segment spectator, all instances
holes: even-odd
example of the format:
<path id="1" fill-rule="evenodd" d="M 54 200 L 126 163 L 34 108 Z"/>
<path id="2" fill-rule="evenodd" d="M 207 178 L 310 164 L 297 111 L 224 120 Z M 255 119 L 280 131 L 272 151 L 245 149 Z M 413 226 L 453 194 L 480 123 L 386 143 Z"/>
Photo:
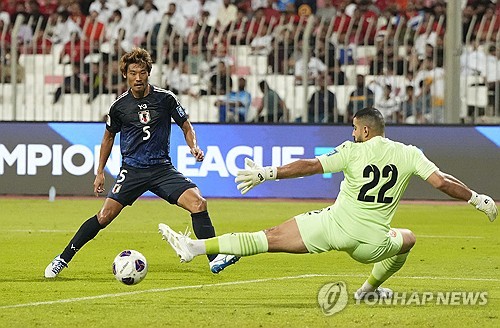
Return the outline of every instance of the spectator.
<path id="1" fill-rule="evenodd" d="M 392 92 L 392 88 L 390 84 L 383 85 L 383 95 L 380 99 L 376 99 L 374 103 L 374 107 L 378 109 L 382 114 L 386 123 L 396 123 L 398 119 L 397 116 L 400 110 L 400 101 L 396 98 Z"/>
<path id="2" fill-rule="evenodd" d="M 19 52 L 16 61 L 14 71 L 12 69 L 12 58 L 9 49 L 5 49 L 6 51 L 3 59 L 0 63 L 0 83 L 22 83 L 25 79 L 25 70 L 19 61 L 20 54 Z M 15 73 L 15 78 L 13 77 Z"/>
<path id="3" fill-rule="evenodd" d="M 171 26 L 172 30 L 182 37 L 183 37 L 187 36 L 187 32 L 186 25 L 187 24 L 186 19 L 177 9 L 177 5 L 174 3 L 170 3 L 168 7 L 168 9 L 164 16 L 168 16 L 168 24 Z"/>
<path id="4" fill-rule="evenodd" d="M 500 89 L 499 91 L 500 83 L 500 49 L 497 49 L 495 45 L 490 45 L 488 49 L 489 54 L 486 56 L 486 60 L 485 64 L 486 68 L 486 83 L 488 87 L 488 105 L 490 108 L 490 112 L 494 114 L 495 108 L 495 98 L 500 99 Z"/>
<path id="5" fill-rule="evenodd" d="M 185 59 L 187 65 L 188 73 L 191 74 L 198 74 L 202 75 L 204 71 L 205 72 L 209 70 L 208 64 L 204 55 L 201 51 L 199 44 L 195 43 L 191 45 L 191 46 Z"/>
<path id="6" fill-rule="evenodd" d="M 38 29 L 35 33 L 33 38 L 33 42 L 32 46 L 28 47 L 23 50 L 26 53 L 33 54 L 31 53 L 42 54 L 51 54 L 52 48 L 52 42 L 46 37 L 44 32 L 42 29 Z M 1 32 L 1 27 L 0 30 Z"/>
<path id="7" fill-rule="evenodd" d="M 325 79 L 325 74 L 320 74 L 316 80 L 317 89 L 312 95 L 309 101 L 308 106 L 308 123 L 334 123 L 334 116 L 337 111 L 337 103 L 335 94 L 326 88 L 327 84 L 328 74 Z"/>
<path id="8" fill-rule="evenodd" d="M 168 12 L 170 4 L 174 3 L 177 1 L 175 0 L 153 0 L 153 4 L 154 6 L 158 11 L 161 16 Z"/>
<path id="9" fill-rule="evenodd" d="M 212 51 L 212 56 L 208 64 L 209 69 L 207 73 L 209 77 L 215 72 L 217 72 L 218 68 L 220 62 L 223 62 L 230 72 L 232 72 L 234 68 L 234 59 L 228 55 L 226 45 L 223 43 L 218 43 Z"/>
<path id="10" fill-rule="evenodd" d="M 326 65 L 319 59 L 312 54 L 308 59 L 307 65 L 305 64 L 304 55 L 295 62 L 295 67 L 294 71 L 296 84 L 300 85 L 303 84 L 304 72 L 305 70 L 307 79 L 306 83 L 310 85 L 314 84 L 314 80 L 322 73 L 326 73 L 327 69 Z"/>
<path id="11" fill-rule="evenodd" d="M 426 96 L 432 97 L 432 115 L 427 115 L 427 121 L 431 123 L 444 123 L 444 77 L 445 73 L 443 67 L 439 66 L 440 62 L 437 62 L 438 65 L 434 65 L 434 62 L 432 58 L 427 58 L 423 61 L 421 69 L 417 73 L 414 79 L 415 90 L 417 95 L 421 94 Z"/>
<path id="12" fill-rule="evenodd" d="M 174 94 L 181 95 L 189 95 L 196 98 L 198 97 L 197 93 L 196 93 L 191 89 L 191 85 L 188 73 L 188 65 L 183 62 L 179 62 L 178 55 L 172 60 L 172 65 L 168 65 L 167 70 L 165 76 L 165 83 L 166 89 L 171 90 Z"/>
<path id="13" fill-rule="evenodd" d="M 266 81 L 263 80 L 259 82 L 259 88 L 263 94 L 263 98 L 261 103 L 257 109 L 257 116 L 259 122 L 287 122 L 289 119 L 289 113 L 287 107 L 285 103 L 279 96 L 275 91 L 270 88 Z"/>
<path id="14" fill-rule="evenodd" d="M 91 4 L 89 8 L 89 14 L 93 11 L 97 12 L 98 16 L 96 17 L 98 21 L 104 24 L 108 22 L 113 13 L 114 9 L 118 9 L 113 7 L 108 3 L 106 3 L 110 1 L 102 0 L 94 0 Z"/>
<path id="15" fill-rule="evenodd" d="M 113 93 L 118 96 L 127 90 L 127 86 L 126 79 L 122 75 L 119 68 L 119 62 L 118 57 L 110 61 L 110 70 L 109 74 L 106 79 L 106 88 L 109 93 Z"/>
<path id="16" fill-rule="evenodd" d="M 145 40 L 146 34 L 153 30 L 154 26 L 161 21 L 162 15 L 161 17 L 159 13 L 153 6 L 152 0 L 145 0 L 144 2 L 143 9 L 138 12 L 137 13 L 133 21 L 133 41 L 135 45 L 139 45 Z"/>
<path id="17" fill-rule="evenodd" d="M 232 80 L 230 75 L 230 71 L 224 62 L 220 61 L 217 66 L 216 72 L 213 72 L 208 82 L 208 90 L 201 90 L 201 95 L 225 95 L 231 90 Z"/>
<path id="18" fill-rule="evenodd" d="M 217 25 L 217 26 L 220 30 L 224 30 L 228 28 L 232 22 L 236 22 L 238 9 L 235 5 L 231 3 L 233 1 L 229 0 L 223 0 L 223 5 L 219 6 L 216 17 Z"/>
<path id="19" fill-rule="evenodd" d="M 86 82 L 86 77 L 81 72 L 81 65 L 78 63 L 72 63 L 72 74 L 65 77 L 61 86 L 59 86 L 54 95 L 53 104 L 56 104 L 60 99 L 63 94 L 82 93 L 88 93 L 89 88 Z"/>
<path id="20" fill-rule="evenodd" d="M 334 3 L 330 0 L 326 0 L 324 1 L 324 5 L 322 8 L 318 8 L 316 15 L 319 19 L 323 19 L 328 22 L 333 19 L 334 19 L 337 13 L 337 10 L 333 4 Z"/>
<path id="21" fill-rule="evenodd" d="M 260 8 L 264 8 L 269 7 L 269 0 L 251 0 L 251 10 L 254 12 L 258 10 Z"/>
<path id="22" fill-rule="evenodd" d="M 207 24 L 210 26 L 214 27 L 216 26 L 217 18 L 219 10 L 223 5 L 223 0 L 205 0 L 202 6 L 202 12 L 206 13 L 208 15 Z"/>
<path id="23" fill-rule="evenodd" d="M 198 0 L 184 0 L 176 2 L 178 6 L 177 10 L 183 15 L 186 20 L 187 24 L 186 28 L 189 30 L 195 26 L 197 21 L 200 19 L 202 11 L 201 2 Z"/>
<path id="24" fill-rule="evenodd" d="M 101 72 L 107 71 L 107 65 L 99 67 L 103 63 L 95 61 L 97 62 L 91 63 L 91 67 L 88 78 L 89 84 L 89 96 L 86 103 L 91 103 L 100 94 L 105 94 L 110 92 L 107 88 L 107 82 L 105 78 Z M 102 71 L 99 69 L 102 68 Z"/>
<path id="25" fill-rule="evenodd" d="M 73 32 L 69 41 L 65 43 L 63 48 L 60 54 L 59 61 L 60 64 L 73 63 L 79 63 L 84 60 L 84 59 L 91 51 L 91 47 L 89 42 L 80 38 L 79 32 Z"/>
<path id="26" fill-rule="evenodd" d="M 347 110 L 349 117 L 349 122 L 352 122 L 353 117 L 356 112 L 366 107 L 373 107 L 374 101 L 374 93 L 370 89 L 365 86 L 365 79 L 364 75 L 358 74 L 356 78 L 356 89 L 350 94 L 349 101 L 347 108 Z"/>
<path id="27" fill-rule="evenodd" d="M 14 23 L 16 21 L 17 17 L 22 17 L 23 19 L 21 24 L 19 27 L 17 38 L 18 42 L 22 44 L 27 45 L 31 44 L 31 42 L 33 38 L 33 31 L 32 26 L 28 24 L 29 22 L 29 18 L 28 14 L 24 12 L 19 12 L 21 13 L 17 13 L 15 18 L 13 18 Z"/>
<path id="28" fill-rule="evenodd" d="M 272 72 L 280 74 L 288 74 L 292 72 L 294 66 L 291 59 L 294 53 L 293 38 L 293 31 L 291 28 L 285 27 L 282 28 L 278 27 L 278 30 L 274 32 L 276 36 L 273 41 L 272 45 L 272 49 L 268 56 L 268 63 L 271 68 Z"/>
<path id="29" fill-rule="evenodd" d="M 81 3 L 78 1 L 72 1 L 68 4 L 67 9 L 70 15 L 70 18 L 83 29 L 84 28 L 87 17 L 87 15 L 83 13 L 81 6 Z"/>
<path id="30" fill-rule="evenodd" d="M 257 34 L 253 39 L 250 44 L 251 50 L 251 55 L 267 55 L 271 52 L 272 48 L 273 36 L 268 33 L 268 25 L 264 24 L 259 30 Z"/>
<path id="31" fill-rule="evenodd" d="M 219 122 L 246 122 L 247 114 L 249 110 L 251 103 L 252 98 L 250 93 L 246 89 L 246 81 L 242 76 L 238 80 L 238 91 L 232 91 L 228 94 L 224 100 L 217 100 L 214 105 L 219 107 Z"/>
<path id="32" fill-rule="evenodd" d="M 103 23 L 97 20 L 97 18 L 99 14 L 96 10 L 92 10 L 87 18 L 87 23 L 86 21 L 84 33 L 85 39 L 91 42 L 98 42 L 102 41 L 102 38 L 104 35 L 105 28 Z"/>
<path id="33" fill-rule="evenodd" d="M 329 77 L 328 81 L 336 85 L 345 85 L 345 75 L 341 68 L 341 63 L 335 57 L 335 46 L 330 42 L 326 40 L 326 35 L 322 35 L 316 43 L 314 52 L 315 51 L 318 59 L 322 61 L 326 66 Z M 324 28 L 322 31 L 326 31 Z"/>
<path id="34" fill-rule="evenodd" d="M 126 6 L 124 7 L 119 8 L 119 9 L 121 13 L 122 19 L 124 26 L 132 26 L 133 24 L 133 19 L 139 9 L 136 4 L 136 0 L 126 0 Z"/>
<path id="35" fill-rule="evenodd" d="M 111 44 L 113 44 L 116 40 L 120 38 L 120 30 L 125 30 L 126 26 L 122 16 L 122 12 L 121 11 L 117 9 L 118 10 L 114 10 L 109 20 L 105 30 L 105 40 Z"/>
<path id="36" fill-rule="evenodd" d="M 414 87 L 409 84 L 406 88 L 406 94 L 401 104 L 401 110 L 399 116 L 399 121 L 409 124 L 419 124 L 426 123 L 426 119 L 423 112 L 430 112 L 431 106 L 431 101 L 430 96 L 427 96 L 426 93 L 422 94 L 418 97 L 415 96 Z"/>
<path id="37" fill-rule="evenodd" d="M 59 18 L 52 32 L 52 37 L 51 41 L 56 44 L 65 44 L 71 41 L 72 37 L 72 34 L 76 33 L 79 38 L 83 35 L 82 29 L 69 17 L 69 11 L 63 11 L 58 14 Z"/>

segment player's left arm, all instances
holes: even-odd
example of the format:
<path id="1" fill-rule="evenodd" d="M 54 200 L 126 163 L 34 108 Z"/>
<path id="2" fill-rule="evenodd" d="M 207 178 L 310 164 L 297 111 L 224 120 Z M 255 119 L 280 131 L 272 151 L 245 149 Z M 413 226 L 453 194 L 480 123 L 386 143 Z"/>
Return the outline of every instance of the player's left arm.
<path id="1" fill-rule="evenodd" d="M 97 173 L 93 184 L 94 188 L 94 192 L 95 196 L 97 196 L 105 191 L 104 186 L 105 178 L 104 169 L 107 162 L 111 153 L 114 142 L 115 136 L 116 134 L 107 129 L 106 129 L 104 133 L 101 145 Z"/>
<path id="2" fill-rule="evenodd" d="M 190 148 L 190 150 L 191 154 L 195 157 L 197 161 L 203 161 L 204 157 L 204 153 L 199 147 L 197 142 L 195 130 L 189 120 L 187 120 L 182 124 L 181 128 L 183 132 L 186 143 Z"/>
<path id="3" fill-rule="evenodd" d="M 425 180 L 437 189 L 454 198 L 466 201 L 480 211 L 486 214 L 491 222 L 495 220 L 498 214 L 498 210 L 495 203 L 491 197 L 482 194 L 478 194 L 465 185 L 463 182 L 449 174 L 436 170 Z"/>

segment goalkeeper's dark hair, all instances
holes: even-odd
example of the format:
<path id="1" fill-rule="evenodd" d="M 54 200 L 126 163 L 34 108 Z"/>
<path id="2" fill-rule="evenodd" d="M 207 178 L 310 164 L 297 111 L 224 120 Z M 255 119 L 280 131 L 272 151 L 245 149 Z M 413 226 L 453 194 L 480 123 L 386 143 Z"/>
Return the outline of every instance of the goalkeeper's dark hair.
<path id="1" fill-rule="evenodd" d="M 364 108 L 355 113 L 354 118 L 363 121 L 364 124 L 372 129 L 376 132 L 383 135 L 385 130 L 385 122 L 383 116 L 378 109 L 371 107 L 367 107 L 369 108 Z"/>
<path id="2" fill-rule="evenodd" d="M 147 50 L 140 48 L 133 48 L 130 52 L 126 53 L 121 57 L 120 62 L 120 70 L 124 76 L 126 76 L 129 65 L 133 64 L 137 64 L 145 66 L 149 74 L 151 71 L 153 62 L 151 56 Z"/>

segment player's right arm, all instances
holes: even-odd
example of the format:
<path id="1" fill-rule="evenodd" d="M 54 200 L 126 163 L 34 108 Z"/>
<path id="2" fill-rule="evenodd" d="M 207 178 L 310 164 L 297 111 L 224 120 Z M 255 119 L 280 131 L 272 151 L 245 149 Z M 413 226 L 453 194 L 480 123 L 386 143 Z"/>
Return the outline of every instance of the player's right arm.
<path id="1" fill-rule="evenodd" d="M 104 191 L 104 184 L 105 180 L 104 169 L 111 152 L 114 143 L 115 133 L 111 132 L 106 128 L 104 134 L 101 144 L 100 150 L 99 161 L 96 177 L 94 181 L 94 194 L 97 196 Z"/>
<path id="2" fill-rule="evenodd" d="M 315 174 L 324 173 L 323 167 L 317 158 L 311 159 L 301 159 L 280 167 L 274 167 L 270 166 L 262 167 L 254 162 L 249 158 L 245 158 L 245 170 L 239 170 L 235 180 L 236 183 L 238 183 L 237 188 L 243 194 L 247 193 L 252 188 L 267 180 L 284 179 L 308 176 Z"/>
<path id="3" fill-rule="evenodd" d="M 466 186 L 463 182 L 449 174 L 436 170 L 425 180 L 437 189 L 454 198 L 466 201 L 480 211 L 486 214 L 491 222 L 495 220 L 498 214 L 498 210 L 494 201 L 487 195 L 478 194 Z"/>

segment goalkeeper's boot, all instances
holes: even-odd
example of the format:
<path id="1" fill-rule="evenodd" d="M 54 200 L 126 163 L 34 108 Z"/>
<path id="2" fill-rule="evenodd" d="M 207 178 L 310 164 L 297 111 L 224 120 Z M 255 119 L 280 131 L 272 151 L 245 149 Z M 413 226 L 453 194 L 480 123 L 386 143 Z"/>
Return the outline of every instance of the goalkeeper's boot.
<path id="1" fill-rule="evenodd" d="M 68 266 L 65 260 L 63 260 L 58 254 L 46 268 L 45 271 L 45 278 L 55 278 L 62 270 Z"/>
<path id="2" fill-rule="evenodd" d="M 234 255 L 219 254 L 216 258 L 209 262 L 210 269 L 212 273 L 216 274 L 220 272 L 226 268 L 227 267 L 236 263 L 240 258 L 240 257 Z"/>
<path id="3" fill-rule="evenodd" d="M 177 233 L 171 229 L 168 225 L 161 223 L 159 225 L 159 233 L 162 233 L 163 239 L 167 241 L 175 251 L 179 257 L 181 263 L 189 262 L 195 257 L 190 250 L 188 244 L 191 238 L 189 238 L 190 232 L 183 233 Z"/>
<path id="4" fill-rule="evenodd" d="M 355 300 L 359 300 L 388 299 L 392 298 L 393 294 L 392 290 L 388 288 L 379 287 L 374 290 L 375 291 L 369 292 L 365 292 L 360 289 L 359 290 L 355 292 L 354 297 Z"/>

